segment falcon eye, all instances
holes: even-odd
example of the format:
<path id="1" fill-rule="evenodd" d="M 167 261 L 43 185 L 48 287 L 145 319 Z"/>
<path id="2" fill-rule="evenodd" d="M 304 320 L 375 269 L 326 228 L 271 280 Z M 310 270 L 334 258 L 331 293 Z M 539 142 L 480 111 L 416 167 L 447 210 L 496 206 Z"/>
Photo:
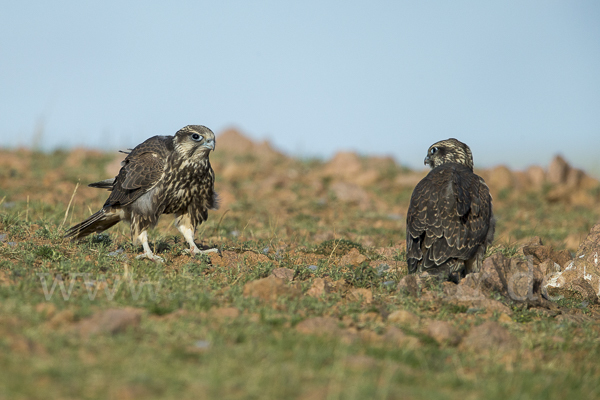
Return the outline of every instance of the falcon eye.
<path id="1" fill-rule="evenodd" d="M 195 141 L 201 141 L 202 137 L 199 134 L 195 133 L 191 135 L 191 138 Z"/>
<path id="2" fill-rule="evenodd" d="M 432 156 L 434 154 L 438 151 L 438 148 L 437 147 L 433 147 L 430 152 Z"/>

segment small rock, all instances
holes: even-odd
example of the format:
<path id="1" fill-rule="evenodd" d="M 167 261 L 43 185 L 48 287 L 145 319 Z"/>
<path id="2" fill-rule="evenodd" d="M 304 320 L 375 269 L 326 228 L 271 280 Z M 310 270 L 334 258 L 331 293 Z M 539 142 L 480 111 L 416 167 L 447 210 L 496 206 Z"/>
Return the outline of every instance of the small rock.
<path id="1" fill-rule="evenodd" d="M 490 187 L 494 189 L 495 191 L 499 191 L 506 188 L 510 188 L 514 186 L 514 179 L 511 171 L 504 165 L 499 166 L 495 167 L 488 171 L 489 175 L 486 181 Z"/>
<path id="2" fill-rule="evenodd" d="M 112 257 L 117 256 L 125 251 L 124 250 L 123 248 L 122 248 L 120 248 L 116 250 L 108 253 L 108 256 Z"/>
<path id="3" fill-rule="evenodd" d="M 296 330 L 301 333 L 305 334 L 322 335 L 334 335 L 340 332 L 339 322 L 336 318 L 330 317 L 313 317 L 305 319 L 296 325 Z"/>
<path id="4" fill-rule="evenodd" d="M 545 172 L 543 168 L 539 166 L 533 166 L 526 169 L 526 174 L 534 190 L 540 190 L 543 186 L 546 179 Z"/>
<path id="5" fill-rule="evenodd" d="M 433 321 L 428 324 L 427 330 L 427 334 L 435 340 L 440 344 L 445 345 L 455 346 L 460 342 L 461 338 L 460 332 L 449 323 L 446 321 Z"/>
<path id="6" fill-rule="evenodd" d="M 0 242 L 3 242 L 7 240 L 7 234 L 5 233 L 1 233 L 0 236 Z"/>
<path id="7" fill-rule="evenodd" d="M 571 297 L 575 299 L 588 301 L 593 304 L 598 302 L 598 293 L 595 289 L 600 287 L 600 223 L 596 223 L 591 230 L 585 239 L 579 246 L 576 256 L 573 260 L 568 262 L 562 272 L 554 274 L 550 279 L 547 279 L 545 288 L 549 296 L 554 297 L 560 296 Z"/>
<path id="8" fill-rule="evenodd" d="M 285 284 L 284 280 L 271 275 L 269 277 L 253 281 L 247 282 L 244 287 L 243 292 L 244 297 L 256 297 L 266 301 L 276 301 L 279 297 L 286 296 L 297 296 L 300 294 L 298 289 L 294 287 L 288 286 Z"/>
<path id="9" fill-rule="evenodd" d="M 581 276 L 575 271 L 566 271 L 561 274 L 557 285 L 548 284 L 546 287 L 548 298 L 554 300 L 558 300 L 562 298 L 566 298 L 581 301 L 585 301 L 592 304 L 598 304 L 600 299 L 588 280 Z M 560 284 L 560 280 L 564 280 L 564 283 Z"/>
<path id="10" fill-rule="evenodd" d="M 547 178 L 550 183 L 555 184 L 562 184 L 566 182 L 568 173 L 570 168 L 569 164 L 559 155 L 556 155 L 549 166 L 548 171 Z"/>
<path id="11" fill-rule="evenodd" d="M 78 323 L 75 328 L 84 337 L 97 334 L 115 334 L 124 332 L 129 329 L 139 327 L 143 310 L 128 307 L 120 309 L 110 309 L 96 313 L 89 318 L 83 320 Z"/>
<path id="12" fill-rule="evenodd" d="M 414 297 L 419 297 L 421 293 L 421 278 L 414 274 L 410 274 L 403 277 L 398 284 L 398 293 L 408 294 Z"/>
<path id="13" fill-rule="evenodd" d="M 345 266 L 346 265 L 352 265 L 356 266 L 367 260 L 367 257 L 361 254 L 360 253 L 356 248 L 352 248 L 349 252 L 342 257 L 341 258 L 339 262 L 339 265 Z"/>
<path id="14" fill-rule="evenodd" d="M 315 271 L 317 271 L 318 267 L 319 266 L 314 265 L 311 265 L 307 266 L 307 268 L 308 269 L 314 272 Z"/>
<path id="15" fill-rule="evenodd" d="M 371 291 L 367 289 L 363 288 L 356 288 L 351 290 L 346 294 L 346 299 L 350 301 L 359 301 L 364 304 L 368 304 L 372 303 L 373 295 Z"/>
<path id="16" fill-rule="evenodd" d="M 388 315 L 388 321 L 392 323 L 414 327 L 418 325 L 420 320 L 418 316 L 411 312 L 406 310 L 397 310 Z"/>
<path id="17" fill-rule="evenodd" d="M 518 340 L 505 328 L 497 322 L 491 321 L 487 321 L 482 324 L 471 329 L 469 333 L 463 338 L 461 346 L 462 347 L 478 352 L 489 352 L 493 354 L 498 351 L 505 351 L 515 349 L 518 345 Z"/>
<path id="18" fill-rule="evenodd" d="M 310 289 L 305 293 L 309 296 L 313 297 L 318 298 L 328 293 L 333 292 L 333 288 L 331 282 L 328 278 L 315 278 Z"/>
<path id="19" fill-rule="evenodd" d="M 354 183 L 347 182 L 341 181 L 337 181 L 331 185 L 331 189 L 338 200 L 345 203 L 354 204 L 358 205 L 361 210 L 367 210 L 371 204 L 368 192 L 366 190 Z"/>
<path id="20" fill-rule="evenodd" d="M 272 270 L 271 274 L 276 277 L 284 280 L 285 281 L 292 281 L 294 277 L 295 273 L 293 269 L 285 268 L 281 267 L 283 268 L 277 268 L 273 270 Z"/>
<path id="21" fill-rule="evenodd" d="M 199 349 L 207 349 L 209 348 L 211 344 L 210 341 L 204 340 L 199 340 L 194 343 L 194 346 Z"/>
<path id="22" fill-rule="evenodd" d="M 399 347 L 416 348 L 420 347 L 419 340 L 415 337 L 407 335 L 400 329 L 394 326 L 390 326 L 383 335 L 382 339 L 387 342 Z"/>

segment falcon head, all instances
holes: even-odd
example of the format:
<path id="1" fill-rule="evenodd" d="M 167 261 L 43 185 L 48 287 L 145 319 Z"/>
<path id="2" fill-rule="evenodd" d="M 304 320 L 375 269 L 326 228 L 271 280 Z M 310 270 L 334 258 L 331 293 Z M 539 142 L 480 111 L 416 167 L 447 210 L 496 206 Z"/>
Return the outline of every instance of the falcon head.
<path id="1" fill-rule="evenodd" d="M 207 157 L 210 151 L 215 149 L 215 134 L 208 128 L 201 125 L 188 125 L 181 129 L 175 134 L 174 143 L 176 151 L 181 154 L 182 157 L 191 158 L 199 158 L 201 159 Z"/>
<path id="2" fill-rule="evenodd" d="M 466 144 L 461 142 L 453 138 L 440 141 L 430 146 L 428 150 L 427 155 L 424 161 L 425 165 L 429 165 L 432 169 L 440 165 L 447 163 L 455 163 L 464 165 L 473 170 L 473 160 L 471 150 Z"/>

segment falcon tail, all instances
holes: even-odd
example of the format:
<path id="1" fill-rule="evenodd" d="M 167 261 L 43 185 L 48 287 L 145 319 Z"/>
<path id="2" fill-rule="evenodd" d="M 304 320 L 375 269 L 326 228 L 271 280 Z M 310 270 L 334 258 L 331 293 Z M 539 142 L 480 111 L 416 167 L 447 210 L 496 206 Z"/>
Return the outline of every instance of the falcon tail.
<path id="1" fill-rule="evenodd" d="M 98 233 L 108 229 L 119 222 L 121 219 L 118 213 L 106 212 L 106 209 L 102 209 L 91 216 L 84 221 L 70 228 L 63 237 L 70 238 L 73 240 L 81 239 L 93 233 Z"/>
<path id="2" fill-rule="evenodd" d="M 87 186 L 97 188 L 102 188 L 110 190 L 112 190 L 115 179 L 116 178 L 112 178 L 101 181 L 92 183 L 91 183 Z"/>

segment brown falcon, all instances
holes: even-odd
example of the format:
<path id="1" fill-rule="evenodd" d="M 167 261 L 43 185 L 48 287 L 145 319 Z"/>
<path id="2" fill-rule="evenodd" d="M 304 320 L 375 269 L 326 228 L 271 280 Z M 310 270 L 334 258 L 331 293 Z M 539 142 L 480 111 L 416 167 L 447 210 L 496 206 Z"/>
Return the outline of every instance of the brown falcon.
<path id="1" fill-rule="evenodd" d="M 495 229 L 495 221 L 492 214 L 492 198 L 484 180 L 473 172 L 473 160 L 471 151 L 467 145 L 452 138 L 435 143 L 429 149 L 424 163 L 432 168 L 427 176 L 418 183 L 412 194 L 407 215 L 407 259 L 409 272 L 426 272 L 456 281 L 466 274 L 478 271 L 487 248 L 492 242 Z"/>
<path id="2" fill-rule="evenodd" d="M 137 257 L 162 262 L 162 258 L 153 254 L 148 244 L 147 230 L 157 224 L 159 217 L 163 214 L 175 214 L 175 224 L 186 240 L 193 255 L 218 250 L 212 249 L 201 251 L 194 242 L 195 228 L 207 219 L 207 210 L 218 208 L 218 198 L 214 188 L 215 176 L 209 160 L 209 152 L 215 148 L 215 137 L 213 132 L 205 126 L 197 125 L 190 125 L 181 129 L 173 136 L 153 136 L 127 153 L 117 177 L 90 184 L 90 187 L 107 189 L 111 192 L 102 209 L 84 221 L 70 228 L 64 237 L 75 239 L 80 239 L 95 232 L 102 232 L 123 220 L 131 224 L 132 239 L 143 246 L 144 253 Z"/>

